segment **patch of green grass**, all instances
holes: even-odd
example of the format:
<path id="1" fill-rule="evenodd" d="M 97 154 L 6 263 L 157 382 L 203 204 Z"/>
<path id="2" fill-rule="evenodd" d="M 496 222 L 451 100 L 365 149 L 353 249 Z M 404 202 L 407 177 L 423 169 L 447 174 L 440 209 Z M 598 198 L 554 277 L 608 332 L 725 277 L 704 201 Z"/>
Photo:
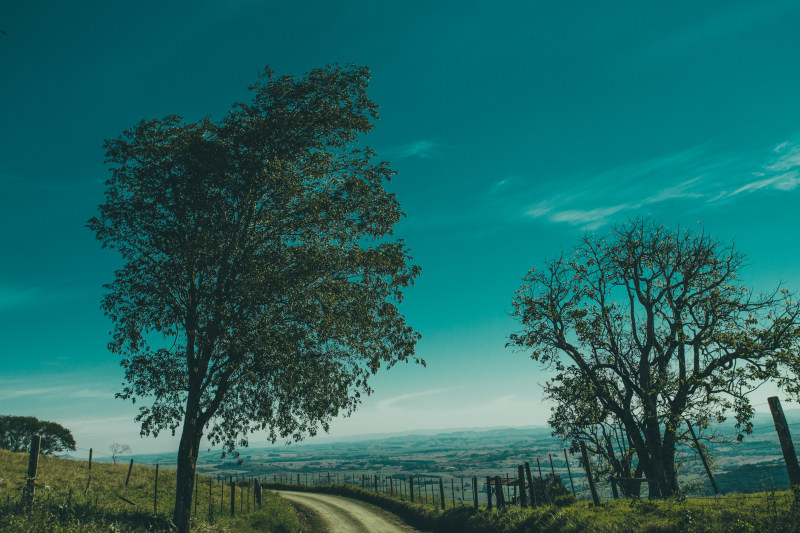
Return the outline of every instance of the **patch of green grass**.
<path id="1" fill-rule="evenodd" d="M 378 506 L 396 514 L 417 528 L 438 533 L 576 533 L 588 531 L 595 533 L 795 533 L 800 532 L 800 511 L 793 506 L 791 492 L 767 492 L 755 495 L 737 494 L 715 498 L 648 500 L 607 500 L 596 507 L 587 502 L 577 502 L 564 506 L 547 505 L 529 509 L 508 506 L 500 511 L 489 511 L 482 504 L 477 510 L 470 506 L 457 506 L 442 510 L 358 488 L 351 485 L 335 485 L 311 487 L 292 485 L 268 484 L 271 488 L 336 494 L 359 499 Z"/>
<path id="2" fill-rule="evenodd" d="M 69 533 L 170 531 L 175 494 L 175 470 L 159 469 L 157 495 L 155 491 L 155 468 L 136 465 L 132 469 L 129 484 L 124 486 L 129 464 L 92 463 L 90 484 L 88 462 L 40 456 L 36 481 L 36 496 L 30 508 L 23 504 L 22 493 L 26 483 L 28 454 L 0 450 L 0 532 L 42 532 Z M 247 482 L 236 488 L 236 515 L 230 518 L 230 485 L 223 486 L 211 478 L 198 476 L 196 509 L 193 504 L 192 531 L 207 533 L 265 533 L 296 533 L 299 529 L 299 523 L 291 505 L 274 493 L 264 490 L 261 509 L 257 509 L 252 499 L 252 488 Z"/>

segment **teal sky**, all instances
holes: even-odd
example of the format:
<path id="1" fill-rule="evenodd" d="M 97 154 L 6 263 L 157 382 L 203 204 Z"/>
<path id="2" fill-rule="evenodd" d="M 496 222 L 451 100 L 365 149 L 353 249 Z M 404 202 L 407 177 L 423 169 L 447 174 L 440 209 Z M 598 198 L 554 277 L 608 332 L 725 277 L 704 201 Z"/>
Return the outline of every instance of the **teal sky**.
<path id="1" fill-rule="evenodd" d="M 750 258 L 744 282 L 768 290 L 780 280 L 800 290 L 800 67 L 800 5 L 796 2 L 551 2 L 278 2 L 134 2 L 2 2 L 0 8 L 0 126 L 0 411 L 59 421 L 72 429 L 81 448 L 105 449 L 111 441 L 129 442 L 135 453 L 175 449 L 171 438 L 139 439 L 132 405 L 112 398 L 123 378 L 117 359 L 106 351 L 110 324 L 98 309 L 103 290 L 119 263 L 113 252 L 102 250 L 84 224 L 102 200 L 106 175 L 102 143 L 140 120 L 175 113 L 192 120 L 208 115 L 219 117 L 235 102 L 247 99 L 247 87 L 267 64 L 280 74 L 298 74 L 333 62 L 369 65 L 372 71 L 370 95 L 380 106 L 381 121 L 365 141 L 400 172 L 391 184 L 408 216 L 397 227 L 423 271 L 403 306 L 408 322 L 423 335 L 417 350 L 429 367 L 401 366 L 376 377 L 375 393 L 351 419 L 334 422 L 332 435 L 438 428 L 542 424 L 549 416 L 538 386 L 548 378 L 534 362 L 503 347 L 516 324 L 506 313 L 524 272 L 574 243 L 584 231 L 607 232 L 611 224 L 643 213 L 693 230 L 701 225 L 719 240 L 732 241 Z"/>

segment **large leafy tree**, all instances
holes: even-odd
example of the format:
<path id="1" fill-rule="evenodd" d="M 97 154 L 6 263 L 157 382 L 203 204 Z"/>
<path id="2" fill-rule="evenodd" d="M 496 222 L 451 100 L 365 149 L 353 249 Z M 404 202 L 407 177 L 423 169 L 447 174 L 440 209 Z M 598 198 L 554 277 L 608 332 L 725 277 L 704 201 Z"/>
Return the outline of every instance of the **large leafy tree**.
<path id="1" fill-rule="evenodd" d="M 369 379 L 380 367 L 414 359 L 417 336 L 396 307 L 419 272 L 402 241 L 389 237 L 402 212 L 396 197 L 383 188 L 394 172 L 368 148 L 358 149 L 356 141 L 374 127 L 378 107 L 367 97 L 368 69 L 335 66 L 314 70 L 302 77 L 276 76 L 268 69 L 252 88 L 252 101 L 236 105 L 220 121 L 187 122 L 176 116 L 143 121 L 105 145 L 113 173 L 107 182 L 106 201 L 88 224 L 103 245 L 117 249 L 124 260 L 101 305 L 115 325 L 110 350 L 121 355 L 127 384 L 118 396 L 134 401 L 147 400 L 137 417 L 144 435 L 181 429 L 174 522 L 187 532 L 196 459 L 202 436 L 230 451 L 247 444 L 249 433 L 262 430 L 271 438 L 299 438 L 328 427 L 333 416 L 351 413 L 370 390 Z"/>
<path id="2" fill-rule="evenodd" d="M 40 445 L 40 452 L 49 455 L 69 450 L 74 451 L 76 444 L 70 430 L 55 422 L 40 420 L 35 417 L 6 415 L 0 417 L 0 449 L 5 449 L 17 452 L 29 451 L 31 438 L 35 434 L 41 436 Z"/>
<path id="3" fill-rule="evenodd" d="M 789 352 L 798 326 L 798 305 L 787 290 L 779 288 L 769 294 L 757 294 L 740 284 L 739 275 L 745 258 L 731 246 L 722 245 L 703 232 L 674 231 L 643 217 L 616 227 L 607 237 L 585 235 L 573 251 L 550 260 L 543 269 L 529 271 L 513 303 L 515 316 L 520 320 L 523 330 L 511 335 L 509 344 L 528 352 L 534 360 L 556 369 L 555 380 L 549 384 L 551 396 L 573 403 L 570 408 L 557 404 L 555 417 L 575 417 L 587 427 L 622 426 L 628 456 L 620 471 L 629 478 L 633 456 L 648 482 L 650 497 L 663 497 L 679 490 L 676 468 L 676 448 L 684 436 L 686 420 L 703 429 L 711 416 L 720 417 L 733 410 L 739 429 L 750 433 L 753 410 L 747 396 L 755 384 L 775 375 L 775 357 Z M 562 420 L 561 428 L 568 436 L 578 436 L 581 428 Z M 603 443 L 606 437 L 600 434 L 595 442 Z"/>

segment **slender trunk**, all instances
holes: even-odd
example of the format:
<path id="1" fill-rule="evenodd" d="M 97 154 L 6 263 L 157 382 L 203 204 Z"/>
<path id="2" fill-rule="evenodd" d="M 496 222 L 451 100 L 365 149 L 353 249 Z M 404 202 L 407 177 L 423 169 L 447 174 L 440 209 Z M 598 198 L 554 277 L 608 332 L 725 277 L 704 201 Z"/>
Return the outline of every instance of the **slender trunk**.
<path id="1" fill-rule="evenodd" d="M 177 459 L 176 486 L 176 495 L 173 522 L 177 527 L 180 533 L 189 533 L 189 523 L 191 515 L 192 496 L 194 485 L 195 470 L 200 441 L 202 437 L 202 426 L 198 423 L 199 411 L 199 390 L 195 399 L 190 390 L 182 432 Z"/>

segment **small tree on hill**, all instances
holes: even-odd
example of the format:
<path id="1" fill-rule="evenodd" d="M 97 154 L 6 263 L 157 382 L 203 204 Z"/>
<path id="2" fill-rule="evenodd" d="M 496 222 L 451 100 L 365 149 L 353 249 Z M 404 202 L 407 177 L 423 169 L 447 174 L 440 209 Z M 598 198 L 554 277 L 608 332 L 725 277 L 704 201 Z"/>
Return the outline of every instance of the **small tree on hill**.
<path id="1" fill-rule="evenodd" d="M 113 165 L 104 203 L 89 225 L 103 245 L 117 249 L 124 260 L 101 305 L 115 325 L 110 349 L 121 356 L 127 384 L 118 396 L 130 400 L 150 399 L 137 416 L 143 435 L 180 430 L 174 522 L 182 532 L 187 532 L 196 460 L 203 435 L 228 450 L 247 445 L 250 432 L 265 431 L 270 439 L 299 438 L 328 428 L 333 416 L 351 413 L 370 390 L 369 378 L 381 368 L 412 359 L 418 335 L 406 323 L 397 306 L 418 273 L 403 242 L 389 237 L 402 212 L 395 196 L 383 188 L 394 172 L 368 148 L 357 149 L 356 141 L 374 127 L 378 107 L 366 96 L 368 69 L 329 67 L 299 77 L 276 77 L 269 69 L 253 87 L 253 101 L 236 105 L 223 120 L 188 123 L 176 116 L 143 121 L 106 145 L 108 161 Z"/>
<path id="2" fill-rule="evenodd" d="M 57 423 L 48 421 L 42 421 L 35 417 L 5 415 L 0 417 L 0 448 L 17 452 L 28 451 L 30 446 L 31 437 L 38 434 L 41 438 L 40 445 L 40 452 L 49 455 L 66 451 L 74 451 L 76 444 L 70 430 Z"/>
<path id="3" fill-rule="evenodd" d="M 722 419 L 726 411 L 733 410 L 739 429 L 751 433 L 753 410 L 747 396 L 754 384 L 776 375 L 775 357 L 788 354 L 797 335 L 800 310 L 788 291 L 779 289 L 761 296 L 740 285 L 738 278 L 745 258 L 731 246 L 724 246 L 703 233 L 672 231 L 647 219 L 638 219 L 616 227 L 607 239 L 587 234 L 570 254 L 564 254 L 548 262 L 543 270 L 531 270 L 513 302 L 515 316 L 522 322 L 523 330 L 510 336 L 510 345 L 531 353 L 532 359 L 556 368 L 555 386 L 581 386 L 583 396 L 595 398 L 596 423 L 604 421 L 604 412 L 623 427 L 628 446 L 634 451 L 652 497 L 665 497 L 679 490 L 675 454 L 685 419 L 701 427 L 710 415 Z"/>
<path id="4" fill-rule="evenodd" d="M 116 464 L 116 460 L 119 456 L 124 455 L 130 453 L 131 449 L 130 445 L 118 443 L 112 443 L 109 447 L 113 463 Z"/>

